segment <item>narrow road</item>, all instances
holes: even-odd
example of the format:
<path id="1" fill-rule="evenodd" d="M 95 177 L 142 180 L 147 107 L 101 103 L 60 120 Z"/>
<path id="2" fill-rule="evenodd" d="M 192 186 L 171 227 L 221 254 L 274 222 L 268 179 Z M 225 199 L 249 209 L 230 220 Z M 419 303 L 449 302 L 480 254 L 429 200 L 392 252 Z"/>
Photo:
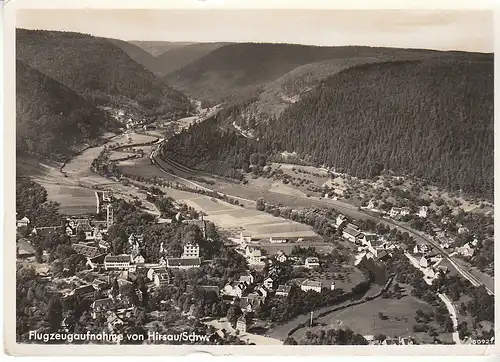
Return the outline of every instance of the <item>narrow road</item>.
<path id="1" fill-rule="evenodd" d="M 322 200 L 300 196 L 294 196 L 289 198 L 309 202 L 313 207 L 313 204 L 321 203 L 324 206 L 328 206 L 336 209 L 354 219 L 359 219 L 364 220 L 369 219 L 378 222 L 402 232 L 406 232 L 418 242 L 423 243 L 430 244 L 441 253 L 444 258 L 449 261 L 452 266 L 456 269 L 458 273 L 476 287 L 484 285 L 487 291 L 490 295 L 494 295 L 493 288 L 493 282 L 487 286 L 466 269 L 455 262 L 446 251 L 441 248 L 439 244 L 423 233 L 395 221 L 365 212 L 352 205 L 340 201 L 330 200 Z M 170 175 L 178 178 L 200 189 L 208 191 L 219 192 L 205 187 L 197 183 L 169 173 L 160 165 L 158 161 L 166 161 L 162 158 L 158 158 L 157 152 L 151 153 L 152 162 L 164 172 Z M 244 198 L 227 193 L 227 196 L 250 203 L 255 204 L 257 201 Z M 288 197 L 284 195 L 279 195 L 283 198 Z M 176 164 L 169 164 L 174 168 Z"/>
<path id="2" fill-rule="evenodd" d="M 450 317 L 453 323 L 454 331 L 452 334 L 453 340 L 456 344 L 462 344 L 457 329 L 458 329 L 458 325 L 457 316 L 455 308 L 452 303 L 446 295 L 439 293 L 438 294 L 439 298 L 444 302 L 449 312 Z"/>

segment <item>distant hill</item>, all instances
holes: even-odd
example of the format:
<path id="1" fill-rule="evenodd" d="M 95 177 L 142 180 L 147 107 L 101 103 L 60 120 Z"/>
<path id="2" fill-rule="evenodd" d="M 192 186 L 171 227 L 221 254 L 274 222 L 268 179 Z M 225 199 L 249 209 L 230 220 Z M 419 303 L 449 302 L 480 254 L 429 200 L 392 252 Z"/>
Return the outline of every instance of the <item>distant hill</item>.
<path id="1" fill-rule="evenodd" d="M 162 49 L 166 49 L 162 53 L 155 56 L 139 45 L 142 42 L 127 42 L 114 39 L 109 39 L 112 43 L 118 46 L 128 54 L 133 59 L 155 74 L 161 77 L 180 69 L 185 66 L 201 58 L 212 51 L 229 43 L 172 43 L 162 44 Z"/>
<path id="2" fill-rule="evenodd" d="M 353 58 L 366 57 L 393 57 L 403 53 L 408 55 L 425 53 L 429 54 L 438 52 L 407 49 L 377 48 L 356 46 L 336 47 L 326 47 L 286 44 L 240 43 L 238 44 L 229 44 L 216 49 L 202 58 L 168 75 L 163 79 L 176 88 L 182 90 L 196 98 L 214 103 L 230 100 L 244 100 L 249 97 L 261 93 L 269 83 L 278 79 L 294 69 L 300 66 L 312 63 L 319 63 L 329 60 L 344 60 L 348 61 Z"/>
<path id="3" fill-rule="evenodd" d="M 229 43 L 198 43 L 194 44 L 189 44 L 185 46 L 171 49 L 156 57 L 156 66 L 155 73 L 160 76 L 165 76 L 186 66 L 204 57 L 211 52 Z"/>
<path id="4" fill-rule="evenodd" d="M 229 175 L 233 174 L 235 170 L 249 168 L 249 152 L 256 152 L 269 157 L 283 151 L 295 152 L 312 163 L 331 165 L 357 177 L 371 177 L 389 169 L 401 174 L 412 174 L 451 189 L 461 189 L 469 193 L 489 197 L 493 196 L 493 58 L 491 54 L 440 53 L 418 60 L 375 62 L 348 67 L 320 81 L 307 81 L 308 77 L 292 77 L 293 83 L 282 80 L 280 92 L 285 92 L 301 82 L 312 88 L 294 103 L 289 104 L 270 122 L 253 122 L 254 139 L 249 139 L 241 136 L 237 139 L 221 129 L 221 124 L 228 123 L 228 112 L 219 114 L 219 120 L 208 130 L 209 124 L 193 127 L 170 141 L 166 153 L 175 149 L 174 155 L 180 161 L 190 159 L 189 166 Z M 247 100 L 244 109 L 258 100 L 258 96 Z M 216 144 L 210 151 L 211 161 L 207 156 L 206 146 Z M 193 140 L 203 140 L 203 145 L 193 144 Z"/>
<path id="5" fill-rule="evenodd" d="M 144 66 L 148 70 L 154 73 L 155 68 L 157 63 L 157 58 L 147 51 L 140 47 L 131 43 L 122 40 L 114 39 L 108 39 L 108 41 L 115 45 L 119 47 L 131 58 L 138 63 Z"/>
<path id="6" fill-rule="evenodd" d="M 114 123 L 108 119 L 106 114 L 98 109 L 90 102 L 86 100 L 70 89 L 18 60 L 16 64 L 16 148 L 18 152 L 60 161 L 74 152 L 75 147 L 99 137 L 100 133 L 106 129 L 114 127 Z"/>
<path id="7" fill-rule="evenodd" d="M 185 114 L 190 104 L 186 96 L 170 87 L 163 81 L 135 61 L 120 48 L 107 39 L 95 37 L 79 33 L 17 29 L 16 36 L 17 45 L 16 50 L 17 58 L 61 83 L 87 99 L 91 99 L 97 104 L 114 104 L 147 115 L 166 115 L 176 116 Z"/>
<path id="8" fill-rule="evenodd" d="M 156 57 L 170 50 L 189 45 L 195 43 L 189 42 L 179 42 L 157 41 L 128 41 L 128 43 L 135 45 L 141 48 L 149 53 L 154 57 Z"/>

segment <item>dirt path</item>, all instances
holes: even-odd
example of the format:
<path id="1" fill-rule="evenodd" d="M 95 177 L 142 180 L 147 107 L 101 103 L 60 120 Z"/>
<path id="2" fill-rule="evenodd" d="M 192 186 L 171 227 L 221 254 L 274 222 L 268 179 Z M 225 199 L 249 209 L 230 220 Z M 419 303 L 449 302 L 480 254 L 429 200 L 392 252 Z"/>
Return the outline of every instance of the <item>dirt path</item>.
<path id="1" fill-rule="evenodd" d="M 454 331 L 452 334 L 453 340 L 458 345 L 462 344 L 457 330 L 458 326 L 457 315 L 456 310 L 449 298 L 444 294 L 438 293 L 439 298 L 444 302 L 449 312 L 450 317 L 453 323 Z"/>

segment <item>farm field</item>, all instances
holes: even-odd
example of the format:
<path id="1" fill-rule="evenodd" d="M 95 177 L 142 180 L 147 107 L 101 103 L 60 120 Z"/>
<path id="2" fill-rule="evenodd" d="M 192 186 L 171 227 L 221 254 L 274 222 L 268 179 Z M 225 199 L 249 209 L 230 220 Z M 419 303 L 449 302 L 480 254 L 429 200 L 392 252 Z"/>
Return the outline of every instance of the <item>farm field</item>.
<path id="1" fill-rule="evenodd" d="M 72 180 L 64 177 L 62 173 L 58 170 L 58 165 L 41 165 L 32 160 L 17 160 L 17 174 L 20 175 L 28 174 L 36 182 L 46 189 L 48 200 L 59 203 L 61 211 L 70 215 L 76 215 L 91 212 L 95 212 L 96 208 L 96 199 L 93 191 L 80 186 Z"/>
<path id="2" fill-rule="evenodd" d="M 226 229 L 232 229 L 236 228 L 250 232 L 253 238 L 268 238 L 272 236 L 286 236 L 309 237 L 317 236 L 317 234 L 308 226 L 277 217 L 271 215 L 261 211 L 248 209 L 206 196 L 183 191 L 163 188 L 166 194 L 183 203 L 207 214 L 206 219 L 213 222 L 220 227 Z"/>

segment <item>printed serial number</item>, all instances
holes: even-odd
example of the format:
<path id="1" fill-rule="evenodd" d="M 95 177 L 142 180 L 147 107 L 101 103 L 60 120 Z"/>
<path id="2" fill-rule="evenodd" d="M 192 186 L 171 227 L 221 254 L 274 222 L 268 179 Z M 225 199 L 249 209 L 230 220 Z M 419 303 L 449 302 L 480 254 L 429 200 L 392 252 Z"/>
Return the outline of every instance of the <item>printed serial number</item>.
<path id="1" fill-rule="evenodd" d="M 474 345 L 487 345 L 494 344 L 494 337 L 490 339 L 481 339 L 473 340 L 470 342 Z"/>

